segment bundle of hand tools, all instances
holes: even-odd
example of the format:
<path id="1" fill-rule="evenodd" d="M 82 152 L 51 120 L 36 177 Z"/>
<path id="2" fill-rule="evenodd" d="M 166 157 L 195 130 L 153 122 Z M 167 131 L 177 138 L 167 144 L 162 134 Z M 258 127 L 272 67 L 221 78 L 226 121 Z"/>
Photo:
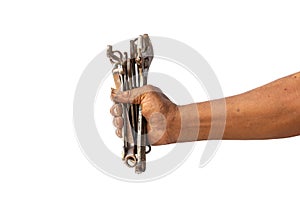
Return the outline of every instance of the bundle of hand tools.
<path id="1" fill-rule="evenodd" d="M 125 91 L 145 85 L 147 85 L 147 77 L 150 65 L 152 61 L 154 53 L 153 52 L 153 48 L 149 36 L 146 33 L 130 41 L 130 50 L 129 57 L 127 52 L 121 52 L 117 50 L 113 50 L 110 44 L 107 48 L 107 56 L 112 64 L 113 65 L 112 72 L 117 91 Z M 135 167 L 135 172 L 140 173 L 144 172 L 146 168 L 146 154 L 152 150 L 147 138 L 147 123 L 142 114 L 141 106 L 136 104 L 122 104 L 122 116 L 123 120 L 122 137 L 124 142 L 122 159 L 128 167 Z"/>

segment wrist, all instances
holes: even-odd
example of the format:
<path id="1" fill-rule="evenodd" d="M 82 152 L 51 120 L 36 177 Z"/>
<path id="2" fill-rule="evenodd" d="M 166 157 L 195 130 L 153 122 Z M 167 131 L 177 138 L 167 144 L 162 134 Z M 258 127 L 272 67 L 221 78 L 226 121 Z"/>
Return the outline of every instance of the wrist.
<path id="1" fill-rule="evenodd" d="M 180 119 L 179 123 L 179 128 L 180 128 L 177 142 L 189 142 L 193 141 L 206 140 L 208 139 L 211 127 L 211 104 L 208 100 L 207 102 L 197 103 L 180 106 L 178 108 L 178 119 Z"/>
<path id="2" fill-rule="evenodd" d="M 199 136 L 200 122 L 200 118 L 197 104 L 190 104 L 186 105 L 178 106 L 178 119 L 177 124 L 179 129 L 178 131 L 177 142 L 187 142 L 194 141 L 198 140 Z"/>

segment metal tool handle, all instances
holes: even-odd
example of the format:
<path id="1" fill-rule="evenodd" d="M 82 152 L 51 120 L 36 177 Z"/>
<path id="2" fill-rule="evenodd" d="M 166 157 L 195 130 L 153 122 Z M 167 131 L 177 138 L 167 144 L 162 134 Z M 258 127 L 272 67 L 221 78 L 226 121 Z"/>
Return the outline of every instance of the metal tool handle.
<path id="1" fill-rule="evenodd" d="M 113 65 L 113 76 L 117 90 L 122 91 L 130 90 L 134 88 L 141 87 L 147 84 L 148 71 L 153 58 L 153 48 L 149 36 L 144 34 L 135 39 L 130 41 L 130 52 L 128 57 L 127 52 L 113 51 L 112 46 L 108 46 L 107 51 L 107 55 Z M 124 125 L 122 131 L 124 145 L 123 146 L 123 156 L 122 158 L 127 166 L 131 167 L 135 167 L 135 173 L 143 173 L 146 169 L 146 154 L 151 151 L 151 147 L 148 142 L 147 135 L 147 123 L 142 114 L 142 109 L 140 105 L 128 104 L 122 104 Z"/>

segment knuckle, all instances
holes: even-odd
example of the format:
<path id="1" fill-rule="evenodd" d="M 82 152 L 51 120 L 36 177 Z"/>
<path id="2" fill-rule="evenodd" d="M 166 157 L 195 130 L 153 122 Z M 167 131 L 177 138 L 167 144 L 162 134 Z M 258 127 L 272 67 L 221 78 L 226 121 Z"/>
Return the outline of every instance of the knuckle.
<path id="1" fill-rule="evenodd" d="M 131 93 L 131 91 L 130 90 L 122 92 L 122 96 L 125 98 L 129 98 L 129 97 Z"/>
<path id="2" fill-rule="evenodd" d="M 123 126 L 123 118 L 121 117 L 115 117 L 113 120 L 113 125 L 117 128 L 122 128 Z"/>
<path id="3" fill-rule="evenodd" d="M 146 85 L 145 88 L 146 86 L 146 91 L 149 92 L 162 92 L 161 89 L 155 86 L 151 85 Z"/>

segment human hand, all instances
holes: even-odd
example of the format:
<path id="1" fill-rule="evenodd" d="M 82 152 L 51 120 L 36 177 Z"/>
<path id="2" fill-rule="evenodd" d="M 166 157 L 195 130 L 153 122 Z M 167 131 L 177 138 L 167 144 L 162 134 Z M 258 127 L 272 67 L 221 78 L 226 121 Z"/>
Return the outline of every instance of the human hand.
<path id="1" fill-rule="evenodd" d="M 168 97 L 158 88 L 150 85 L 145 85 L 145 86 L 127 91 L 118 91 L 112 88 L 111 99 L 117 103 L 113 105 L 110 110 L 111 113 L 114 117 L 113 123 L 116 128 L 116 135 L 122 138 L 122 129 L 123 125 L 122 112 L 122 106 L 118 103 L 123 103 L 140 104 L 142 108 L 142 114 L 147 121 L 147 132 L 148 139 L 151 145 L 160 145 L 172 143 L 177 142 L 180 132 L 181 125 L 180 120 L 179 110 L 177 105 L 170 101 Z"/>

